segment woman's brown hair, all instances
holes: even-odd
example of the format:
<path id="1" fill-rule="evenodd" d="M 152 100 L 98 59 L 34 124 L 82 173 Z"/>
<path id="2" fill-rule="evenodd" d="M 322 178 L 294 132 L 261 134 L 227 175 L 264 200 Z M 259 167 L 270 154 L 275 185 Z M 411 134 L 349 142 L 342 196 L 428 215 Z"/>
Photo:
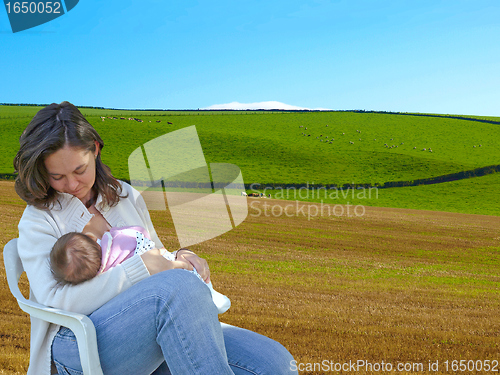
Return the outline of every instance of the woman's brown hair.
<path id="1" fill-rule="evenodd" d="M 59 104 L 54 103 L 42 109 L 36 114 L 23 132 L 20 138 L 20 148 L 14 160 L 14 167 L 17 175 L 15 182 L 15 188 L 18 195 L 29 204 L 41 209 L 50 209 L 58 199 L 58 193 L 50 185 L 47 171 L 44 163 L 45 158 L 67 145 L 94 152 L 96 148 L 96 141 L 99 145 L 99 151 L 96 161 L 96 177 L 93 189 L 95 195 L 101 193 L 104 203 L 110 206 L 116 205 L 120 198 L 121 186 L 117 179 L 112 175 L 108 166 L 102 163 L 101 156 L 101 151 L 104 146 L 102 139 L 93 127 L 73 104 L 65 101 Z"/>

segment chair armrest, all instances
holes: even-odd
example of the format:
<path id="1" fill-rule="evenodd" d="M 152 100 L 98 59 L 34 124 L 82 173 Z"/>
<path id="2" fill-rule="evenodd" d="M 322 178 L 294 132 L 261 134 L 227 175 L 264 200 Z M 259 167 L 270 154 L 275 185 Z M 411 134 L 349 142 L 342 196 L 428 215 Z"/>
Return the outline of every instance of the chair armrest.
<path id="1" fill-rule="evenodd" d="M 33 317 L 55 324 L 67 327 L 72 330 L 76 337 L 78 345 L 82 370 L 85 375 L 90 374 L 103 375 L 98 354 L 97 342 L 95 328 L 92 322 L 87 316 L 58 309 L 45 306 L 36 302 L 26 299 L 21 292 L 18 285 L 19 279 L 24 271 L 23 266 L 18 254 L 17 245 L 17 239 L 12 239 L 5 245 L 3 253 L 6 275 L 10 291 L 16 299 L 21 309 L 29 314 Z"/>
<path id="2" fill-rule="evenodd" d="M 87 316 L 58 309 L 45 306 L 32 301 L 28 300 L 23 297 L 21 301 L 18 297 L 18 303 L 21 309 L 29 314 L 33 317 L 37 318 L 59 325 L 69 328 L 75 335 L 77 340 L 82 368 L 84 374 L 90 374 L 103 375 L 98 354 L 97 344 L 95 328 L 92 322 Z"/>

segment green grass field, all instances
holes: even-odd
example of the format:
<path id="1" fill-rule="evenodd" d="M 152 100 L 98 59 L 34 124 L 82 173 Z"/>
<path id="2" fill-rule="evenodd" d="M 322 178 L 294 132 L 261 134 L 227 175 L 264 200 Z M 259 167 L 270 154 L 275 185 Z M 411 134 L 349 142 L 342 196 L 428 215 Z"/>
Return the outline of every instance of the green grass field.
<path id="1" fill-rule="evenodd" d="M 428 117 L 375 113 L 337 112 L 296 112 L 132 111 L 82 108 L 82 112 L 105 140 L 103 159 L 118 178 L 129 179 L 127 161 L 130 153 L 144 143 L 166 133 L 192 125 L 196 125 L 207 163 L 233 163 L 241 168 L 245 184 L 257 183 L 261 189 L 272 183 L 286 189 L 286 185 L 294 183 L 312 184 L 379 183 L 426 178 L 492 165 L 500 164 L 500 125 L 439 117 Z M 331 203 L 347 203 L 373 206 L 411 208 L 493 215 L 500 215 L 498 184 L 499 174 L 427 186 L 381 189 L 375 198 L 342 197 L 331 199 L 331 195 L 315 197 L 314 191 L 309 191 L 306 197 L 299 200 Z M 0 173 L 13 173 L 12 160 L 18 148 L 18 139 L 22 131 L 40 107 L 0 106 L 0 135 L 4 149 L 0 157 Z M 297 200 L 289 194 L 280 194 L 280 190 L 266 191 L 276 198 Z M 145 122 L 121 120 L 120 117 L 137 117 Z M 476 117 L 498 122 L 499 118 Z M 106 116 L 105 122 L 99 116 Z M 117 117 L 113 120 L 106 117 Z"/>
<path id="2" fill-rule="evenodd" d="M 498 361 L 498 334 L 500 326 L 499 259 L 500 173 L 433 185 L 365 190 L 286 189 L 286 184 L 301 183 L 318 184 L 371 183 L 426 178 L 500 163 L 500 125 L 446 118 L 346 112 L 277 113 L 261 112 L 192 112 L 116 111 L 83 108 L 83 112 L 105 140 L 103 159 L 118 178 L 128 178 L 127 158 L 134 149 L 157 136 L 196 124 L 207 162 L 232 162 L 241 168 L 245 184 L 260 183 L 260 192 L 269 184 L 276 184 L 275 189 L 264 191 L 275 199 L 248 198 L 249 214 L 244 223 L 228 233 L 194 247 L 195 251 L 208 260 L 216 289 L 229 296 L 232 302 L 232 308 L 221 317 L 221 321 L 259 332 L 283 343 L 302 366 L 300 374 L 321 374 L 325 372 L 305 366 L 326 360 L 341 363 L 359 360 L 422 365 L 404 373 L 448 374 L 443 362 L 452 360 Z M 26 374 L 29 357 L 29 317 L 18 308 L 7 287 L 2 263 L 0 269 L 2 305 L 0 312 L 0 374 Z M 17 150 L 19 135 L 40 107 L 0 106 L 0 134 L 4 151 L 0 155 L 0 173 L 13 173 L 12 160 Z M 0 227 L 5 235 L 0 245 L 17 236 L 17 225 L 25 204 L 15 195 L 12 181 L 0 181 Z M 168 249 L 178 248 L 178 242 L 170 216 L 160 211 L 151 211 L 152 218 L 159 236 Z M 101 120 L 100 116 L 142 118 L 144 123 L 125 120 Z M 428 363 L 440 363 L 439 371 L 428 372 Z M 335 142 L 321 142 L 327 136 Z M 434 152 L 420 151 L 430 146 Z M 22 287 L 27 291 L 27 281 L 23 280 Z M 477 118 L 496 121 L 500 118 Z M 390 149 L 383 144 L 399 146 Z"/>

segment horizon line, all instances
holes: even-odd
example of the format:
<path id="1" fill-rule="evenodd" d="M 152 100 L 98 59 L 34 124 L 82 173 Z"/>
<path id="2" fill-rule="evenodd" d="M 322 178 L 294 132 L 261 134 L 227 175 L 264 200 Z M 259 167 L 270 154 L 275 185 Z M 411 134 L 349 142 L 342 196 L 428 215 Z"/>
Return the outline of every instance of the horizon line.
<path id="1" fill-rule="evenodd" d="M 78 108 L 106 110 L 125 111 L 135 111 L 170 112 L 345 112 L 368 113 L 394 114 L 411 115 L 436 116 L 440 117 L 465 116 L 498 117 L 500 116 L 481 115 L 459 114 L 442 113 L 420 112 L 397 111 L 385 110 L 345 109 L 278 109 L 280 108 L 272 109 L 210 109 L 206 108 L 186 109 L 162 109 L 118 108 L 82 105 L 74 105 Z M 51 104 L 21 103 L 0 103 L 0 106 L 23 106 L 44 107 Z"/>

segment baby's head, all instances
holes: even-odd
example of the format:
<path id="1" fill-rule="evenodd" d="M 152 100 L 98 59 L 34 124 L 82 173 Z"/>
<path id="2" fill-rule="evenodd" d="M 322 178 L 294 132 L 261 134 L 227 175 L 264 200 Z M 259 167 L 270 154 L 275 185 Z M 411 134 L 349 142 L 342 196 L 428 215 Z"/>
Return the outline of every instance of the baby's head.
<path id="1" fill-rule="evenodd" d="M 101 266 L 102 251 L 100 246 L 98 245 L 94 236 L 76 232 L 70 232 L 59 238 L 54 245 L 50 254 L 50 266 L 55 279 L 62 284 L 71 284 L 75 285 L 90 279 L 96 276 Z"/>

